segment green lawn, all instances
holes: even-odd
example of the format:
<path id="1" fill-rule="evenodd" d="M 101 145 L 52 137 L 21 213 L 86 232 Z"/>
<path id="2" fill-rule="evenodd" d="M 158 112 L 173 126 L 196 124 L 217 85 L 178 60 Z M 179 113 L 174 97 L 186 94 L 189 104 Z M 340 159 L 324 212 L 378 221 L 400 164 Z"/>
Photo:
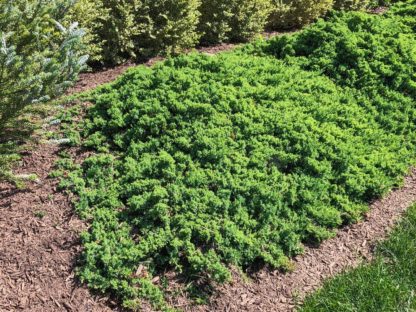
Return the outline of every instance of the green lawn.
<path id="1" fill-rule="evenodd" d="M 305 304 L 298 311 L 303 312 L 336 311 L 367 312 L 381 311 L 385 312 L 394 311 L 415 311 L 416 305 L 416 206 L 413 206 L 391 235 L 389 239 L 378 246 L 376 260 L 369 264 L 363 265 L 356 269 L 344 273 L 325 283 L 323 288 L 306 299 Z"/>

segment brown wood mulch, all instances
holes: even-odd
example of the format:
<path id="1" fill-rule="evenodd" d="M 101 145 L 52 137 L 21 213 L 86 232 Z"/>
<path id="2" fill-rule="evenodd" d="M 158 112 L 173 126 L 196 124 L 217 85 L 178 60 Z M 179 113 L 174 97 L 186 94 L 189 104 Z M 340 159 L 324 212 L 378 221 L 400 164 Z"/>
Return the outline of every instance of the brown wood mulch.
<path id="1" fill-rule="evenodd" d="M 38 181 L 28 182 L 25 190 L 20 190 L 8 183 L 0 182 L 0 311 L 119 311 L 114 302 L 104 296 L 95 296 L 75 278 L 75 270 L 81 249 L 79 234 L 87 226 L 76 217 L 68 197 L 56 190 L 57 181 L 47 177 L 52 169 L 60 148 L 54 145 L 39 143 L 35 148 L 31 148 L 24 152 L 21 163 L 15 169 L 15 174 L 37 174 Z M 364 221 L 340 230 L 335 238 L 326 241 L 318 248 L 306 248 L 304 254 L 294 259 L 294 271 L 286 274 L 264 269 L 255 274 L 250 281 L 243 281 L 237 273 L 232 284 L 219 287 L 207 306 L 191 306 L 185 298 L 179 298 L 172 302 L 177 307 L 186 311 L 292 311 L 301 298 L 321 285 L 323 280 L 371 258 L 374 244 L 385 236 L 405 210 L 416 201 L 416 170 L 412 170 L 405 180 L 404 187 L 393 191 L 384 199 L 371 203 L 371 208 Z M 70 91 L 75 92 L 85 91 L 113 80 L 133 64 L 126 64 L 115 68 L 95 73 L 82 74 L 80 82 Z M 224 45 L 211 49 L 206 49 L 202 52 L 211 53 L 232 49 L 233 45 Z M 152 64 L 159 59 L 152 59 L 148 64 Z"/>
<path id="2" fill-rule="evenodd" d="M 19 190 L 7 183 L 0 183 L 0 311 L 30 311 L 34 312 L 61 311 L 112 311 L 105 302 L 107 298 L 96 298 L 91 295 L 86 287 L 80 286 L 74 275 L 74 271 L 81 248 L 78 234 L 86 227 L 75 215 L 67 196 L 57 191 L 56 186 L 57 182 L 47 178 L 57 158 L 58 146 L 40 145 L 33 149 L 28 150 L 23 158 L 21 165 L 16 168 L 15 173 L 20 174 L 37 174 L 38 180 L 34 182 L 30 182 L 24 190 Z"/>

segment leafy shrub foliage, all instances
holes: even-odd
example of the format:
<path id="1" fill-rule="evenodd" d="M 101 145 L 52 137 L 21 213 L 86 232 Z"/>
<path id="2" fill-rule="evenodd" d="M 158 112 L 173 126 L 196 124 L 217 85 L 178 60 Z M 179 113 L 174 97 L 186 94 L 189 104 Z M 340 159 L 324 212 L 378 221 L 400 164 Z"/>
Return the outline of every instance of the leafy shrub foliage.
<path id="1" fill-rule="evenodd" d="M 270 0 L 261 0 L 257 1 L 249 0 L 204 0 L 200 6 L 201 17 L 199 25 L 199 29 L 203 34 L 202 39 L 203 43 L 215 43 L 227 41 L 244 41 L 263 31 L 271 9 Z"/>
<path id="2" fill-rule="evenodd" d="M 339 10 L 361 10 L 369 7 L 372 1 L 368 0 L 335 0 L 334 3 L 334 9 Z"/>
<path id="3" fill-rule="evenodd" d="M 78 73 L 83 67 L 88 57 L 80 55 L 82 32 L 75 23 L 66 28 L 59 24 L 70 1 L 62 0 L 51 1 L 37 0 L 1 0 L 0 5 L 0 131 L 6 124 L 7 120 L 17 115 L 26 105 L 47 100 L 62 93 L 76 78 Z"/>
<path id="4" fill-rule="evenodd" d="M 114 0 L 104 1 L 78 0 L 66 16 L 66 20 L 69 22 L 76 20 L 80 21 L 81 27 L 86 30 L 85 42 L 92 61 L 103 61 L 107 63 L 118 63 L 126 57 L 133 57 L 135 49 L 132 37 L 141 31 L 141 25 L 135 21 L 133 12 L 135 7 L 141 4 L 136 0 L 121 0 L 123 1 Z"/>
<path id="5" fill-rule="evenodd" d="M 61 166 L 71 173 L 60 184 L 79 196 L 76 207 L 80 214 L 91 220 L 91 228 L 84 236 L 84 265 L 80 272 L 82 279 L 95 289 L 116 292 L 127 307 L 137 307 L 139 298 L 150 300 L 158 309 L 167 309 L 161 287 L 153 279 L 169 268 L 190 278 L 202 278 L 217 282 L 230 280 L 229 265 L 245 268 L 259 262 L 275 268 L 286 268 L 291 257 L 301 252 L 303 242 L 319 242 L 331 236 L 340 225 L 358 220 L 366 209 L 368 201 L 380 196 L 398 184 L 415 158 L 416 147 L 415 40 L 410 16 L 398 9 L 401 15 L 369 16 L 362 13 L 337 14 L 298 34 L 252 45 L 242 50 L 217 56 L 191 55 L 168 60 L 152 68 L 140 67 L 130 70 L 117 81 L 96 91 L 91 100 L 95 105 L 88 111 L 83 134 L 85 145 L 96 151 L 79 166 L 65 160 Z"/>
<path id="6" fill-rule="evenodd" d="M 136 42 L 140 49 L 140 51 L 146 55 L 153 55 L 161 50 L 169 54 L 176 54 L 184 49 L 193 47 L 199 42 L 200 36 L 196 31 L 199 20 L 199 13 L 198 8 L 201 0 L 143 0 L 145 11 L 139 15 L 136 20 L 142 18 L 142 23 L 146 24 L 148 20 L 147 16 L 150 16 L 151 26 L 147 33 L 137 37 Z"/>
<path id="7" fill-rule="evenodd" d="M 82 27 L 88 31 L 84 39 L 92 61 L 110 64 L 117 64 L 128 58 L 146 57 L 161 54 L 174 54 L 193 47 L 199 43 L 208 44 L 230 41 L 245 41 L 262 32 L 267 22 L 272 29 L 281 29 L 297 27 L 305 25 L 325 14 L 335 5 L 335 8 L 355 10 L 367 7 L 370 0 L 338 0 L 333 4 L 333 0 L 228 0 L 117 0 L 78 0 L 65 18 L 68 24 L 74 20 L 80 21 Z"/>
<path id="8" fill-rule="evenodd" d="M 79 0 L 68 16 L 67 20 L 80 20 L 81 26 L 87 30 L 86 38 L 88 49 L 94 55 L 92 60 L 116 64 L 127 58 L 134 58 L 161 53 L 174 53 L 193 46 L 198 42 L 199 36 L 196 30 L 199 18 L 199 13 L 197 9 L 199 5 L 199 0 L 109 0 Z"/>
<path id="9" fill-rule="evenodd" d="M 296 27 L 303 26 L 315 20 L 323 15 L 331 9 L 333 5 L 333 0 L 272 0 L 272 10 L 269 19 L 269 27 L 273 29 L 290 29 Z"/>

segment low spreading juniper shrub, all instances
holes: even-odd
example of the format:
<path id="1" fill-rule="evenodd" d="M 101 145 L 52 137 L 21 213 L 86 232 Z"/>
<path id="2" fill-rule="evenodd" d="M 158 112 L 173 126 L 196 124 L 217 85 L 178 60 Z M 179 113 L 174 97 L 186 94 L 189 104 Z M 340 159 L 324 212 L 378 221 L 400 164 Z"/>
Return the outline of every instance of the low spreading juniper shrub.
<path id="1" fill-rule="evenodd" d="M 246 48 L 248 53 L 267 55 L 272 55 L 290 64 L 300 66 L 304 69 L 316 71 L 328 77 L 338 85 L 359 91 L 362 97 L 361 104 L 374 115 L 378 123 L 388 131 L 405 135 L 411 135 L 415 130 L 415 117 L 413 109 L 416 92 L 416 39 L 412 22 L 416 21 L 416 17 L 412 14 L 415 1 L 396 4 L 387 16 L 375 16 L 363 13 L 352 12 L 335 14 L 327 21 L 322 20 L 304 31 L 292 36 L 284 36 Z M 407 114 L 403 115 L 402 111 L 406 110 Z"/>
<path id="2" fill-rule="evenodd" d="M 328 21 L 322 20 L 299 34 L 272 39 L 264 45 L 263 52 L 273 55 L 281 59 L 285 59 L 291 63 L 300 64 L 304 69 L 317 71 L 329 77 L 338 84 L 351 87 L 379 93 L 386 89 L 402 92 L 406 95 L 416 96 L 416 41 L 414 29 L 403 23 L 402 16 L 392 15 L 388 18 L 357 12 L 335 13 Z M 411 24 L 411 20 L 416 21 L 416 16 L 407 15 L 407 23 Z M 404 4 L 400 4 L 394 11 L 404 13 L 398 9 Z M 406 8 L 413 8 L 409 4 Z"/>
<path id="3" fill-rule="evenodd" d="M 94 95 L 95 106 L 89 111 L 86 126 L 86 145 L 98 151 L 80 166 L 74 166 L 62 186 L 72 189 L 79 197 L 76 207 L 83 217 L 91 218 L 91 230 L 83 236 L 85 263 L 79 274 L 93 288 L 117 293 L 129 306 L 136 298 L 146 298 L 163 308 L 163 292 L 149 281 L 167 267 L 191 277 L 205 277 L 212 281 L 223 282 L 230 279 L 229 265 L 247 267 L 259 261 L 276 268 L 287 268 L 289 258 L 302 251 L 302 242 L 318 242 L 331 236 L 337 226 L 357 220 L 366 209 L 365 202 L 384 193 L 398 183 L 398 177 L 404 174 L 412 158 L 413 147 L 405 136 L 384 131 L 376 121 L 377 117 L 360 105 L 350 91 L 346 92 L 324 77 L 293 67 L 288 67 L 273 59 L 227 53 L 219 57 L 193 56 L 176 58 L 152 69 L 141 67 L 131 70 L 114 84 L 102 88 Z M 146 268 L 146 275 L 135 275 L 140 263 Z"/>
<path id="4" fill-rule="evenodd" d="M 399 18 L 401 22 L 412 28 L 413 32 L 416 32 L 416 1 L 414 0 L 409 0 L 404 2 L 400 2 L 391 7 L 387 13 L 386 14 L 387 17 L 393 17 Z"/>
<path id="5" fill-rule="evenodd" d="M 149 300 L 157 309 L 167 309 L 162 288 L 154 278 L 170 270 L 189 278 L 221 283 L 230 280 L 230 266 L 245 268 L 260 263 L 276 268 L 287 268 L 291 257 L 302 251 L 302 243 L 316 243 L 331 236 L 339 225 L 357 221 L 366 210 L 368 201 L 379 197 L 400 183 L 409 166 L 414 162 L 416 135 L 416 111 L 414 103 L 414 46 L 410 27 L 391 17 L 372 17 L 362 14 L 343 13 L 293 36 L 252 45 L 243 50 L 216 56 L 192 55 L 170 59 L 152 68 L 141 66 L 130 70 L 114 83 L 97 89 L 90 100 L 95 104 L 88 111 L 82 133 L 84 144 L 96 152 L 79 165 L 64 160 L 61 166 L 65 177 L 60 185 L 79 195 L 75 205 L 80 214 L 92 222 L 89 231 L 83 235 L 84 251 L 80 277 L 92 288 L 102 291 L 113 291 L 129 309 L 138 307 L 141 299 Z"/>

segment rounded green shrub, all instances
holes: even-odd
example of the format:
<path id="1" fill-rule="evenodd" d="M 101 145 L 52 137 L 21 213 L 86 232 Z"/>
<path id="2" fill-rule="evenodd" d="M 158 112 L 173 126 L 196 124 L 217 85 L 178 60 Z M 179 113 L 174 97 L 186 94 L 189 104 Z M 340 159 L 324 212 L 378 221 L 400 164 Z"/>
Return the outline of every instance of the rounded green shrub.
<path id="1" fill-rule="evenodd" d="M 334 9 L 339 10 L 362 10 L 368 8 L 372 1 L 370 0 L 335 0 L 334 5 Z"/>
<path id="2" fill-rule="evenodd" d="M 199 36 L 196 30 L 198 23 L 199 12 L 198 7 L 201 0 L 120 0 L 79 0 L 69 13 L 67 20 L 80 20 L 80 24 L 88 32 L 85 40 L 89 51 L 92 55 L 92 60 L 108 64 L 117 64 L 129 58 L 135 58 L 160 54 L 168 54 L 175 53 L 194 46 L 199 40 Z"/>
<path id="3" fill-rule="evenodd" d="M 135 21 L 145 26 L 143 31 L 135 37 L 135 46 L 139 54 L 149 56 L 162 52 L 166 54 L 176 54 L 194 46 L 199 42 L 200 36 L 197 29 L 200 14 L 198 10 L 200 4 L 200 0 L 142 0 L 142 8 L 135 11 Z"/>
<path id="4" fill-rule="evenodd" d="M 263 31 L 271 8 L 270 0 L 204 0 L 200 7 L 201 16 L 199 26 L 199 30 L 202 34 L 202 43 L 216 43 L 228 41 L 244 41 Z"/>
<path id="5" fill-rule="evenodd" d="M 85 29 L 87 34 L 84 40 L 87 46 L 87 50 L 91 56 L 91 60 L 108 64 L 116 64 L 127 58 L 131 58 L 136 57 L 133 37 L 142 31 L 143 25 L 138 24 L 135 19 L 134 11 L 141 6 L 140 0 L 78 0 L 74 6 L 69 12 L 66 18 L 68 21 L 79 20 L 81 26 Z"/>
<path id="6" fill-rule="evenodd" d="M 284 29 L 289 29 L 302 26 L 312 22 L 326 13 L 333 7 L 333 0 L 272 0 L 272 10 L 269 19 L 268 27 L 275 30 Z"/>

